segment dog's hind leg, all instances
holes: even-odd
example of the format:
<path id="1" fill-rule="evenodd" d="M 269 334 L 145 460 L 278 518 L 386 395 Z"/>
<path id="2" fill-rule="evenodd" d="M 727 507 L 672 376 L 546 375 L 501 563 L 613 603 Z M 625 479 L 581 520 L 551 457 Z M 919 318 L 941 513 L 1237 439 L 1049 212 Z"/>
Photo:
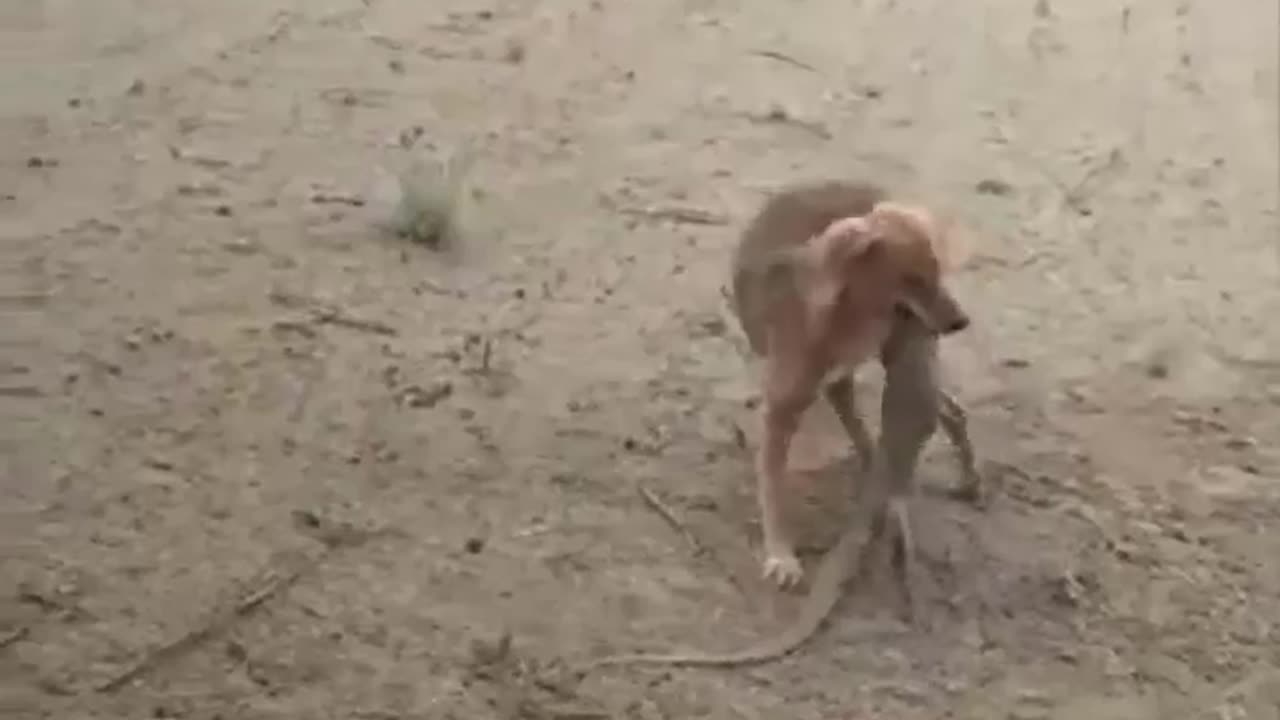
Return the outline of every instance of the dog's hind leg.
<path id="1" fill-rule="evenodd" d="M 942 430 L 956 450 L 961 468 L 962 480 L 950 493 L 952 497 L 980 506 L 985 502 L 985 480 L 976 466 L 975 454 L 968 430 L 967 414 L 965 410 L 955 398 L 944 390 L 939 389 L 939 419 Z"/>
<path id="2" fill-rule="evenodd" d="M 870 469 L 874 453 L 874 444 L 857 406 L 855 386 L 852 374 L 847 374 L 825 385 L 824 396 L 835 412 L 858 457 L 860 467 L 864 473 Z"/>

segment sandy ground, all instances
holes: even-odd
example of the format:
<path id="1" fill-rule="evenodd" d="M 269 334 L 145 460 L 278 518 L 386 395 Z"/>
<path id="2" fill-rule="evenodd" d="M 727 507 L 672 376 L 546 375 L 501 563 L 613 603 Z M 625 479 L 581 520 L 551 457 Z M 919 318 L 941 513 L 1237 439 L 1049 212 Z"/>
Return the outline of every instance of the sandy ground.
<path id="1" fill-rule="evenodd" d="M 1280 324 L 1277 7 L 1271 0 L 883 1 L 292 0 L 48 0 L 0 9 L 0 232 L 2 239 L 0 713 L 5 718 L 395 719 L 930 718 L 1107 720 L 1280 718 Z M 739 444 L 753 390 L 722 295 L 729 244 L 766 191 L 788 181 L 870 175 L 960 216 L 970 227 L 976 255 L 956 283 L 978 326 L 945 344 L 952 385 L 966 404 L 995 495 L 984 513 L 928 491 L 917 505 L 927 622 L 914 630 L 898 622 L 886 579 L 854 587 L 821 637 L 785 662 L 736 671 L 615 669 L 579 679 L 565 665 L 612 650 L 738 647 L 782 624 L 798 604 L 757 579 L 758 530 L 748 454 Z M 462 251 L 444 255 L 378 233 L 389 177 L 408 154 L 470 157 Z M 850 469 L 840 462 L 813 475 L 809 501 L 794 508 L 812 562 L 837 531 Z M 921 483 L 936 490 L 957 478 L 945 442 L 930 445 Z M 640 495 L 657 496 L 687 529 L 677 533 Z"/>

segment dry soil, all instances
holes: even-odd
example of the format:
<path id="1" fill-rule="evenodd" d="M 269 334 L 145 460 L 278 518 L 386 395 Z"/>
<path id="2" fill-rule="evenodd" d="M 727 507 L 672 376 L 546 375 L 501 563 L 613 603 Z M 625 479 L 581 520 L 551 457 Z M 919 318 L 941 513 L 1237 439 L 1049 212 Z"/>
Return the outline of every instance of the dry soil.
<path id="1" fill-rule="evenodd" d="M 1277 4 L 1271 0 L 919 0 L 643 0 L 305 0 L 32 0 L 0 9 L 0 257 L 4 257 L 0 417 L 0 714 L 6 718 L 681 719 L 1280 718 L 1280 253 Z M 936 491 L 957 478 L 944 442 L 929 446 L 918 510 L 926 623 L 900 624 L 883 572 L 852 588 L 824 635 L 784 662 L 739 671 L 611 669 L 580 678 L 565 667 L 610 650 L 739 647 L 785 622 L 798 602 L 759 581 L 749 456 L 752 386 L 722 293 L 733 238 L 768 190 L 798 179 L 874 176 L 965 221 L 975 254 L 955 283 L 978 325 L 944 344 L 951 383 L 967 406 L 994 495 L 985 512 L 954 503 Z M 462 244 L 442 253 L 381 233 L 391 179 L 412 153 L 467 165 Z M 852 472 L 847 461 L 811 474 L 810 501 L 794 507 L 811 563 L 837 530 Z M 685 529 L 677 531 L 640 492 L 657 497 Z"/>

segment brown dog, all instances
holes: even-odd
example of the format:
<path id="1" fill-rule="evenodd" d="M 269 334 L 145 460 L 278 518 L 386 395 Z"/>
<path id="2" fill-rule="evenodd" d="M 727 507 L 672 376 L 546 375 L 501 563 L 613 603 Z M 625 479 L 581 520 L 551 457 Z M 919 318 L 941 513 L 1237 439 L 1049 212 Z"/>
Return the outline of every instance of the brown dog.
<path id="1" fill-rule="evenodd" d="M 790 534 L 781 519 L 781 498 L 790 444 L 803 414 L 822 392 L 833 405 L 866 467 L 873 455 L 870 438 L 853 406 L 852 372 L 863 362 L 881 353 L 904 307 L 933 334 L 951 334 L 967 328 L 970 320 L 942 281 L 950 253 L 944 232 L 926 209 L 889 201 L 881 190 L 871 185 L 832 182 L 796 187 L 773 196 L 746 231 L 733 259 L 732 302 L 753 351 L 764 358 L 761 446 L 757 455 L 758 500 L 762 516 L 764 553 L 763 574 L 783 586 L 793 585 L 804 576 Z"/>
<path id="2" fill-rule="evenodd" d="M 862 548 L 863 570 L 868 553 L 892 523 L 898 531 L 897 564 L 909 614 L 916 613 L 909 578 L 914 550 L 905 504 L 915 490 L 915 467 L 923 446 L 939 425 L 958 450 L 965 479 L 956 494 L 968 500 L 980 500 L 982 479 L 976 469 L 964 409 L 940 387 L 938 336 L 964 329 L 969 320 L 941 281 L 952 260 L 945 233 L 925 210 L 888 202 L 881 190 L 866 184 L 828 182 L 795 186 L 772 197 L 748 227 L 733 260 L 732 304 L 754 351 L 765 358 L 762 446 L 758 457 L 759 500 L 764 521 L 765 574 L 786 585 L 800 578 L 800 567 L 777 510 L 789 442 L 805 409 L 813 402 L 821 387 L 870 474 L 862 510 L 870 516 L 870 537 Z M 728 667 L 774 660 L 790 653 L 814 635 L 835 606 L 858 555 L 861 522 L 853 518 L 818 567 L 808 595 L 797 617 L 779 632 L 740 650 L 723 653 L 686 652 L 609 656 L 592 661 L 583 669 L 627 663 Z M 855 406 L 852 368 L 877 353 L 885 371 L 880 440 L 875 448 Z"/>

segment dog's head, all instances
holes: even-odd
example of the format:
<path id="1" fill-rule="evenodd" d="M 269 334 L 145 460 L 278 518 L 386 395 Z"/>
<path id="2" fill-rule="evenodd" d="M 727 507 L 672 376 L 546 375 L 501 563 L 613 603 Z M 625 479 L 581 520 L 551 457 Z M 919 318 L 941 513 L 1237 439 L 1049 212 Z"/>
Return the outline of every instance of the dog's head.
<path id="1" fill-rule="evenodd" d="M 969 317 L 946 286 L 942 275 L 954 264 L 945 230 L 925 208 L 881 201 L 865 216 L 843 218 L 835 221 L 810 243 L 809 250 L 815 276 L 815 293 L 810 302 L 835 304 L 842 298 L 856 305 L 877 311 L 885 311 L 899 304 L 906 306 L 936 333 L 949 334 L 964 330 L 970 323 Z"/>

